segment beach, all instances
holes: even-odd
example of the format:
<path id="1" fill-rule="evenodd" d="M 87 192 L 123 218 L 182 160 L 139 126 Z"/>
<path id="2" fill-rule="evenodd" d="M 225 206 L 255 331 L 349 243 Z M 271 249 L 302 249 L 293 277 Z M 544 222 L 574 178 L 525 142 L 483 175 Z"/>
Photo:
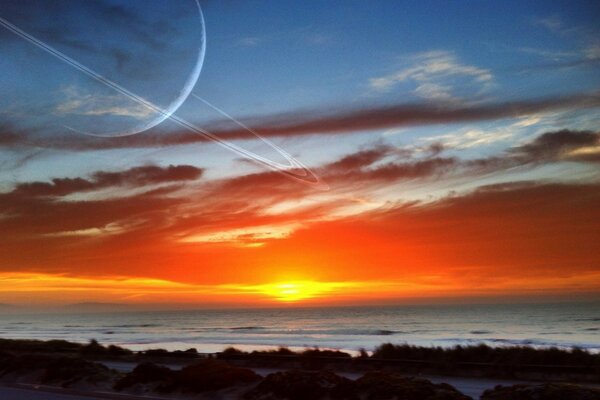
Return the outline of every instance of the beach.
<path id="1" fill-rule="evenodd" d="M 296 351 L 284 348 L 246 352 L 232 347 L 216 353 L 199 353 L 194 349 L 170 351 L 163 349 L 151 349 L 137 352 L 113 345 L 105 346 L 93 340 L 86 344 L 57 340 L 45 341 L 0 339 L 0 394 L 6 398 L 60 400 L 64 398 L 181 399 L 313 400 L 324 399 L 354 400 L 399 398 L 411 400 L 445 399 L 454 400 L 481 399 L 485 400 L 512 399 L 516 392 L 528 392 L 531 397 L 518 397 L 525 399 L 544 399 L 546 394 L 560 397 L 586 395 L 585 399 L 596 399 L 600 394 L 600 355 L 581 350 L 537 349 L 525 346 L 490 347 L 485 345 L 447 348 L 438 348 L 388 344 L 378 345 L 370 355 L 364 352 L 354 356 L 339 350 L 307 349 Z"/>

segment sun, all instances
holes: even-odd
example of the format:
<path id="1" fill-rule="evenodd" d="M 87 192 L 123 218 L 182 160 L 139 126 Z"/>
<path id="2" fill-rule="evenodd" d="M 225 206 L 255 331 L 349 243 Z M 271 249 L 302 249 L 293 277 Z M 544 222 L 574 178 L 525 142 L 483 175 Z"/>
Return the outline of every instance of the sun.
<path id="1" fill-rule="evenodd" d="M 289 281 L 283 281 L 251 285 L 227 285 L 227 289 L 235 292 L 253 294 L 266 297 L 276 301 L 290 303 L 319 298 L 329 298 L 347 294 L 351 291 L 356 292 L 362 285 L 357 282 L 330 282 L 307 280 L 291 280 Z"/>
<path id="2" fill-rule="evenodd" d="M 282 302 L 293 302 L 313 298 L 332 291 L 336 288 L 336 286 L 326 282 L 304 281 L 292 281 L 288 282 L 282 282 L 262 285 L 261 292 Z"/>

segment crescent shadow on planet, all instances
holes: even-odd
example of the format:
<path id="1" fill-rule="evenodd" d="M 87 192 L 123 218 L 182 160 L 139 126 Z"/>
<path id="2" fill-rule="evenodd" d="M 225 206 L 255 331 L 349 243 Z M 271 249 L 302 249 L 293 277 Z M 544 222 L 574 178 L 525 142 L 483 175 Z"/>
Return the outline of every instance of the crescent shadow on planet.
<path id="1" fill-rule="evenodd" d="M 164 113 L 160 113 L 152 120 L 138 125 L 130 129 L 110 132 L 104 132 L 100 133 L 80 130 L 69 126 L 64 127 L 74 132 L 91 136 L 104 137 L 121 137 L 134 135 L 148 130 L 160 124 L 170 117 L 173 113 L 177 111 L 190 95 L 200 76 L 204 61 L 206 49 L 206 33 L 204 17 L 198 0 L 194 0 L 197 8 L 201 31 L 201 41 L 194 67 L 185 82 L 183 88 L 178 95 L 167 107 L 163 108 Z"/>

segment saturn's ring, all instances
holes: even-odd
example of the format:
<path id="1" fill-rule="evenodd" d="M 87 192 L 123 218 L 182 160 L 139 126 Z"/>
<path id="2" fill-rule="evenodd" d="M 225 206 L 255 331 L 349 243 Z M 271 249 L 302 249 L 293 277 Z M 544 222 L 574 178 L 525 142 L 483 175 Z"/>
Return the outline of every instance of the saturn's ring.
<path id="1" fill-rule="evenodd" d="M 221 110 L 217 108 L 198 96 L 194 96 L 236 123 L 261 140 L 286 159 L 288 165 L 277 162 L 245 149 L 187 121 L 173 114 L 173 112 L 160 107 L 85 66 L 51 46 L 24 31 L 4 18 L 0 17 L 0 25 L 25 40 L 71 66 L 95 80 L 116 91 L 134 101 L 162 115 L 162 121 L 169 119 L 184 128 L 204 137 L 241 156 L 251 160 L 283 175 L 300 182 L 322 190 L 328 190 L 329 186 L 307 167 L 293 157 L 281 148 Z M 200 15 L 203 20 L 203 15 L 200 8 Z M 203 31 L 204 41 L 206 37 Z"/>

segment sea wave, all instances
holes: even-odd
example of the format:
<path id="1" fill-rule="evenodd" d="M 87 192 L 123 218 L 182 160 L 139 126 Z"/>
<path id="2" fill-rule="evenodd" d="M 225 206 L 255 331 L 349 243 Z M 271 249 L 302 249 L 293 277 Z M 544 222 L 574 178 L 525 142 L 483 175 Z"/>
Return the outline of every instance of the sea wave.
<path id="1" fill-rule="evenodd" d="M 387 336 L 404 333 L 403 331 L 398 331 L 383 329 L 356 329 L 352 328 L 342 329 L 327 329 L 323 328 L 313 329 L 276 329 L 265 327 L 257 327 L 252 326 L 248 327 L 238 327 L 230 328 L 230 330 L 240 334 L 247 332 L 251 334 L 270 335 L 335 335 L 364 336 Z"/>

